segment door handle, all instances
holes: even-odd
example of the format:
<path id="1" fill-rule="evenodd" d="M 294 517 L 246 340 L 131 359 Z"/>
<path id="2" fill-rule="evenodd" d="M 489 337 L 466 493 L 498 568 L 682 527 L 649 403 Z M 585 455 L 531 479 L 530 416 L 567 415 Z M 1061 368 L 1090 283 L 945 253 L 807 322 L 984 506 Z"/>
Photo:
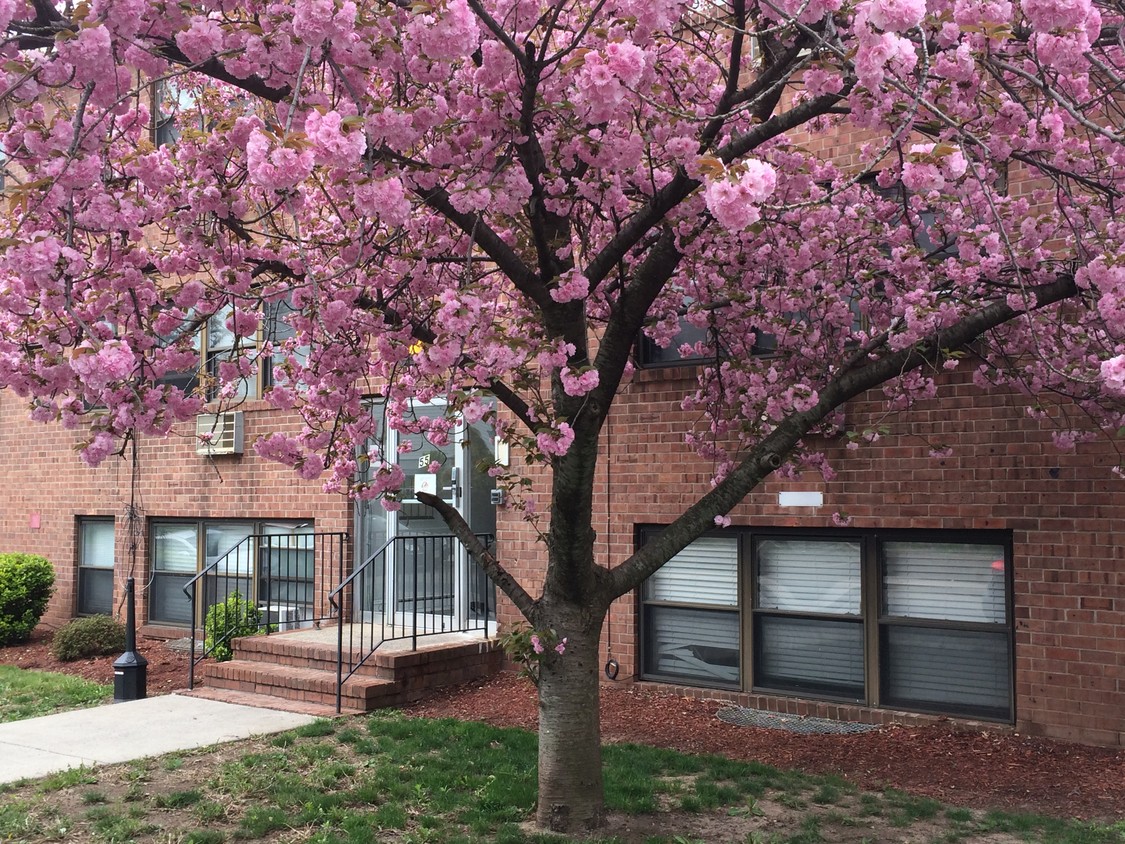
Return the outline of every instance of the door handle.
<path id="1" fill-rule="evenodd" d="M 451 492 L 451 496 L 453 500 L 453 505 L 458 506 L 460 502 L 461 492 L 460 476 L 461 472 L 460 468 L 455 467 L 451 469 L 451 484 L 448 486 L 443 486 L 441 490 Z"/>

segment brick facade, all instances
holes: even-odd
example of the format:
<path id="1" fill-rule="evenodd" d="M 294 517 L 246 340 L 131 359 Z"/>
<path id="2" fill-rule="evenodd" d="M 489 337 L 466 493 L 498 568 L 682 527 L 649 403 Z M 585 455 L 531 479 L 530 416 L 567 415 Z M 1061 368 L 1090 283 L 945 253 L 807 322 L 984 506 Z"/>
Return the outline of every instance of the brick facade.
<path id="1" fill-rule="evenodd" d="M 0 544 L 3 550 L 42 554 L 56 565 L 56 589 L 43 622 L 54 628 L 75 615 L 77 602 L 78 524 L 81 517 L 114 517 L 115 527 L 115 608 L 122 597 L 125 578 L 132 574 L 137 584 L 137 619 L 149 618 L 144 585 L 150 575 L 149 528 L 153 520 L 171 518 L 248 520 L 271 519 L 314 521 L 317 531 L 350 531 L 353 507 L 344 497 L 324 495 L 318 483 L 301 481 L 291 469 L 256 457 L 250 444 L 263 434 L 298 426 L 297 416 L 266 409 L 264 402 L 248 403 L 244 409 L 246 450 L 244 455 L 208 457 L 196 454 L 193 424 L 185 423 L 166 439 L 140 438 L 137 449 L 135 487 L 131 455 L 109 458 L 95 470 L 83 464 L 76 453 L 79 434 L 57 426 L 28 423 L 24 402 L 9 392 L 0 392 L 0 474 L 7 488 L 0 509 Z M 126 516 L 133 501 L 140 528 L 134 565 Z M 141 631 L 182 636 L 178 629 Z"/>
<path id="2" fill-rule="evenodd" d="M 941 397 L 887 417 L 877 395 L 846 408 L 849 428 L 885 425 L 890 431 L 876 444 L 850 452 L 842 439 L 823 444 L 838 475 L 828 483 L 816 475 L 796 480 L 770 479 L 731 514 L 735 526 L 831 528 L 833 512 L 846 512 L 854 528 L 1009 531 L 1013 565 L 1015 730 L 1112 746 L 1125 744 L 1125 484 L 1109 471 L 1121 459 L 1106 439 L 1063 454 L 1051 444 L 1051 423 L 1030 420 L 1017 399 L 976 389 L 967 371 L 945 376 Z M 78 517 L 111 515 L 116 519 L 117 593 L 131 568 L 125 514 L 131 499 L 131 461 L 113 458 L 95 470 L 82 465 L 75 452 L 76 433 L 27 422 L 23 403 L 11 394 L 0 394 L 0 462 L 7 490 L 0 511 L 2 549 L 43 554 L 55 562 L 59 582 L 45 621 L 54 627 L 75 614 Z M 197 455 L 187 425 L 165 440 L 141 440 L 134 499 L 144 526 L 133 572 L 142 587 L 149 574 L 148 525 L 157 518 L 315 520 L 317 531 L 353 531 L 353 506 L 343 498 L 322 494 L 317 483 L 301 482 L 289 469 L 258 459 L 249 446 L 257 436 L 296 424 L 296 418 L 258 405 L 246 407 L 246 455 L 211 459 Z M 594 517 L 599 562 L 613 566 L 634 551 L 638 525 L 658 525 L 672 520 L 709 487 L 710 469 L 683 442 L 683 434 L 696 418 L 678 407 L 693 382 L 692 368 L 640 370 L 612 412 L 603 446 Z M 779 711 L 874 721 L 926 718 L 866 707 L 772 695 L 691 689 L 690 694 L 719 696 Z M 636 679 L 642 667 L 638 647 L 639 600 L 631 594 L 615 603 L 605 625 L 604 655 L 619 662 L 618 683 Z M 513 512 L 501 513 L 498 531 L 501 557 L 534 594 L 545 557 L 532 529 Z M 823 507 L 781 507 L 777 496 L 784 489 L 822 492 Z M 936 444 L 953 446 L 952 456 L 935 460 L 929 453 Z M 500 621 L 515 620 L 511 606 L 501 603 Z M 540 492 L 537 502 L 545 520 L 548 503 Z M 137 613 L 147 619 L 144 588 Z M 173 636 L 181 630 L 148 630 Z"/>
<path id="3" fill-rule="evenodd" d="M 770 479 L 730 514 L 735 528 L 834 528 L 833 513 L 851 516 L 850 527 L 871 529 L 996 530 L 1011 532 L 1013 573 L 1015 729 L 1023 732 L 1110 746 L 1125 746 L 1125 481 L 1110 471 L 1122 458 L 1107 438 L 1062 453 L 1051 443 L 1052 423 L 1031 420 L 1017 397 L 977 390 L 967 369 L 944 377 L 940 397 L 888 416 L 877 394 L 846 407 L 848 428 L 889 427 L 878 443 L 850 452 L 842 438 L 822 445 L 838 476 L 826 483 L 818 473 L 795 480 Z M 696 419 L 678 407 L 683 394 L 694 385 L 694 370 L 686 367 L 640 371 L 614 408 L 605 437 L 594 523 L 599 535 L 598 561 L 609 566 L 626 558 L 635 548 L 637 526 L 668 523 L 709 488 L 710 469 L 682 440 Z M 691 694 L 714 696 L 793 714 L 844 717 L 877 722 L 894 719 L 925 720 L 898 712 L 788 697 L 694 689 Z M 619 662 L 618 683 L 640 673 L 638 598 L 632 594 L 615 603 L 605 628 L 604 656 Z M 534 567 L 520 556 L 532 546 L 529 532 L 503 525 L 503 555 L 521 575 Z M 822 507 L 781 507 L 777 495 L 784 490 L 818 491 L 824 495 Z M 953 454 L 941 460 L 930 456 L 932 447 L 952 445 Z"/>

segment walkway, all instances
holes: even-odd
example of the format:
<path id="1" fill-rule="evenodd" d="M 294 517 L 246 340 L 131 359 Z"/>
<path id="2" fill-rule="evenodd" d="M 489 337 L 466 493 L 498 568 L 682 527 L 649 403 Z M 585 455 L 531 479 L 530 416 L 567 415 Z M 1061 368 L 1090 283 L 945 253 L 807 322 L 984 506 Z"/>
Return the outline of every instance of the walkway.
<path id="1" fill-rule="evenodd" d="M 312 716 L 172 694 L 0 724 L 0 784 L 39 777 L 78 766 L 95 766 L 134 760 L 292 729 L 314 721 Z"/>

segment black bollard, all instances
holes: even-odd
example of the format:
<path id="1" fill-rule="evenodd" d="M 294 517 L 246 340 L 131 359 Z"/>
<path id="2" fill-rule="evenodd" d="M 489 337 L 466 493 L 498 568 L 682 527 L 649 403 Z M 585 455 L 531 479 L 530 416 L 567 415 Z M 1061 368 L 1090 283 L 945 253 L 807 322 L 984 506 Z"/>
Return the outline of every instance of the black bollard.
<path id="1" fill-rule="evenodd" d="M 136 625 L 134 587 L 134 579 L 129 577 L 126 584 L 127 606 L 126 631 L 126 650 L 114 663 L 114 702 L 142 699 L 146 697 L 147 669 L 147 660 L 136 651 Z"/>

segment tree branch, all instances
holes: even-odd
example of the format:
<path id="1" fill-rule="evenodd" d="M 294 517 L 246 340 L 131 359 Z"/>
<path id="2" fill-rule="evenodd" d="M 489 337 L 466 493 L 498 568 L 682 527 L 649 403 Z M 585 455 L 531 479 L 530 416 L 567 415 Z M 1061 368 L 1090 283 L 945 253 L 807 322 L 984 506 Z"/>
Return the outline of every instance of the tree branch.
<path id="1" fill-rule="evenodd" d="M 808 411 L 793 413 L 759 443 L 728 476 L 674 521 L 655 538 L 610 572 L 607 579 L 611 597 L 616 598 L 637 587 L 669 559 L 714 525 L 714 518 L 729 512 L 770 473 L 781 466 L 785 459 L 804 437 L 835 410 L 864 392 L 934 360 L 946 349 L 961 349 L 980 336 L 1026 313 L 1080 295 L 1072 275 L 1029 290 L 1029 298 L 1033 303 L 1027 311 L 1015 311 L 1004 299 L 991 302 L 925 341 L 878 359 L 830 381 L 819 393 L 819 402 Z"/>
<path id="2" fill-rule="evenodd" d="M 457 510 L 440 497 L 426 492 L 415 492 L 417 500 L 437 511 L 456 538 L 461 541 L 475 561 L 479 564 L 488 576 L 512 601 L 529 622 L 535 626 L 539 603 L 531 597 L 522 586 L 499 562 L 493 552 L 486 548 Z"/>

